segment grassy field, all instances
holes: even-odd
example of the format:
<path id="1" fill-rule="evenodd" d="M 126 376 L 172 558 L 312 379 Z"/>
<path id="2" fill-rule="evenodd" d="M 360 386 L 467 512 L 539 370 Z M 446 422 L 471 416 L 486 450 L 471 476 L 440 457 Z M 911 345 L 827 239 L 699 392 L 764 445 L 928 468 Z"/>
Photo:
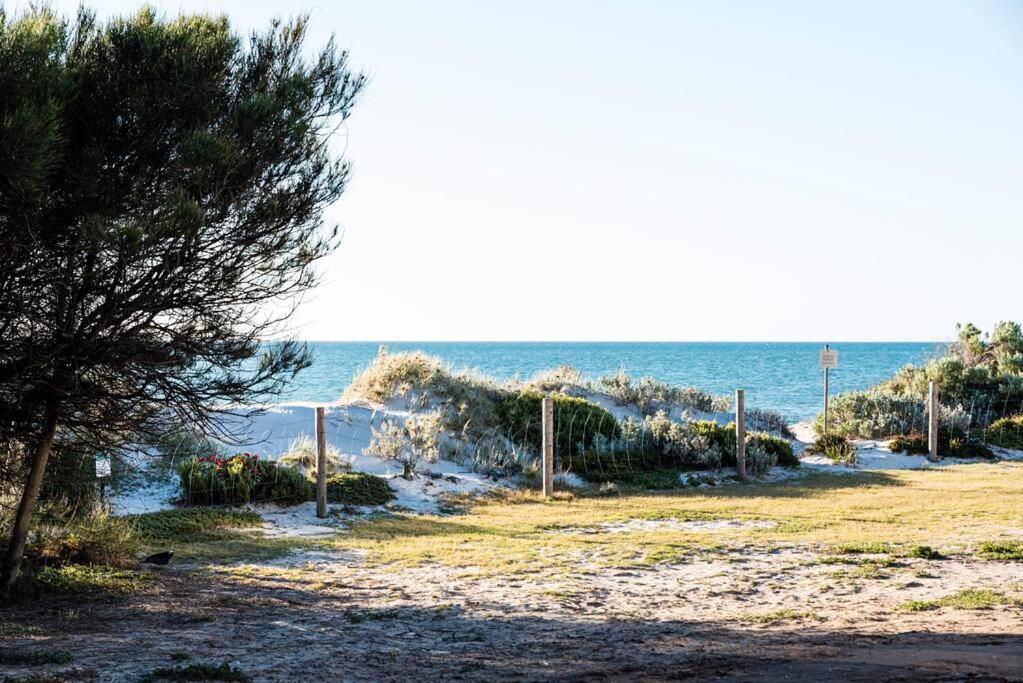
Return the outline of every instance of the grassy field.
<path id="1" fill-rule="evenodd" d="M 573 566 L 582 550 L 599 567 L 660 560 L 703 549 L 739 545 L 807 544 L 818 546 L 881 543 L 899 546 L 926 545 L 944 552 L 971 552 L 977 544 L 1011 538 L 1011 530 L 1023 530 L 1023 463 L 1004 462 L 934 469 L 872 472 L 844 475 L 819 474 L 778 484 L 738 485 L 708 489 L 605 496 L 562 496 L 548 503 L 533 493 L 517 493 L 470 506 L 465 514 L 441 517 L 391 517 L 354 523 L 351 534 L 330 544 L 338 548 L 367 550 L 369 562 L 405 565 L 429 562 L 499 573 Z M 758 522 L 763 524 L 679 531 L 677 526 L 599 533 L 586 532 L 627 520 L 670 518 L 681 520 L 729 520 Z"/>
<path id="2" fill-rule="evenodd" d="M 689 677 L 776 680 L 954 680 L 987 674 L 1009 680 L 1023 679 L 1023 463 L 1001 462 L 932 469 L 807 476 L 782 483 L 607 495 L 562 493 L 546 502 L 533 492 L 511 492 L 484 499 L 450 501 L 461 513 L 439 516 L 392 514 L 358 517 L 346 531 L 328 539 L 264 538 L 255 514 L 224 509 L 172 510 L 132 519 L 145 551 L 173 548 L 176 560 L 165 570 L 123 570 L 123 581 L 101 568 L 51 579 L 62 587 L 32 606 L 0 604 L 0 663 L 18 680 L 176 680 L 203 675 L 262 681 L 410 678 L 505 680 L 564 676 L 573 680 Z"/>

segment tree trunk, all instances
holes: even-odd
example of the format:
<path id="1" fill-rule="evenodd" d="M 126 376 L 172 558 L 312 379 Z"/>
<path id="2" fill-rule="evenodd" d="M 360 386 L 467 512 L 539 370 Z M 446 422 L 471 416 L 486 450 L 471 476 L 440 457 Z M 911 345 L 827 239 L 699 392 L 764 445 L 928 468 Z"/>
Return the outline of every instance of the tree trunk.
<path id="1" fill-rule="evenodd" d="M 0 579 L 0 588 L 9 588 L 17 578 L 25 549 L 32 515 L 42 481 L 56 429 L 58 417 L 58 400 L 51 400 L 47 405 L 39 441 L 34 454 L 30 471 L 17 512 Z"/>

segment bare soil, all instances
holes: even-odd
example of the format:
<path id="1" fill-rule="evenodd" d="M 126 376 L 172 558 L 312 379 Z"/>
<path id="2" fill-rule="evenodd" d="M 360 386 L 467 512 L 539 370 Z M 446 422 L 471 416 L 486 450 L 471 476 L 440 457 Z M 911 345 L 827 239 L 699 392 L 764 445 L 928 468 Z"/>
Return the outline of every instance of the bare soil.
<path id="1" fill-rule="evenodd" d="M 914 612 L 899 608 L 906 601 L 935 599 L 969 588 L 991 588 L 1015 599 L 1023 597 L 1023 567 L 1019 563 L 958 559 L 897 559 L 893 565 L 832 563 L 812 549 L 796 547 L 747 547 L 670 559 L 660 564 L 595 569 L 591 557 L 580 555 L 577 570 L 556 576 L 525 573 L 505 577 L 431 563 L 411 568 L 368 566 L 357 553 L 305 552 L 277 561 L 203 570 L 181 566 L 163 571 L 144 594 L 80 604 L 58 599 L 0 610 L 0 651 L 64 651 L 73 655 L 71 663 L 0 668 L 0 677 L 53 676 L 51 680 L 134 681 L 160 667 L 229 662 L 258 681 L 419 680 L 806 680 L 895 681 L 964 680 L 1023 681 L 1023 610 L 1018 603 L 977 610 L 938 609 Z"/>

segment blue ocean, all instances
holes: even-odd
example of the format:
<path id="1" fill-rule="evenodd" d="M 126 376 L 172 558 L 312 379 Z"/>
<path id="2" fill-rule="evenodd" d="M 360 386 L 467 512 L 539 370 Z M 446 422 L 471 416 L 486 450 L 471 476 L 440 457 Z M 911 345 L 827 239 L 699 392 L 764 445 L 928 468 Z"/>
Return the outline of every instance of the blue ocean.
<path id="1" fill-rule="evenodd" d="M 456 368 L 474 368 L 500 379 L 528 378 L 538 371 L 570 364 L 591 379 L 623 369 L 634 377 L 648 375 L 665 382 L 696 387 L 717 394 L 731 394 L 737 388 L 745 388 L 748 406 L 775 409 L 793 421 L 811 418 L 822 409 L 823 373 L 818 366 L 818 353 L 823 344 L 812 342 L 787 343 L 693 342 L 673 343 L 571 342 L 385 342 L 390 351 L 420 350 L 443 359 Z M 830 371 L 831 393 L 862 389 L 881 381 L 906 364 L 919 364 L 941 352 L 937 342 L 889 343 L 831 343 L 839 352 L 839 368 Z M 283 400 L 329 402 L 337 399 L 356 373 L 370 363 L 378 351 L 380 342 L 314 342 L 310 344 L 314 359 L 313 366 L 300 373 Z"/>

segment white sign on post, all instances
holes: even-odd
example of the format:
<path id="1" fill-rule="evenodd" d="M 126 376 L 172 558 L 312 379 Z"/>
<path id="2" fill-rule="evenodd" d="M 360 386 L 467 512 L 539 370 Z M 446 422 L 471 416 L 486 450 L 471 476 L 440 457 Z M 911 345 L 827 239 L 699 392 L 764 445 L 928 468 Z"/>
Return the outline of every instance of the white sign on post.
<path id="1" fill-rule="evenodd" d="M 95 461 L 96 475 L 99 479 L 111 477 L 111 461 L 109 455 L 102 453 L 96 454 Z"/>
<path id="2" fill-rule="evenodd" d="M 819 365 L 821 369 L 836 369 L 838 366 L 838 350 L 822 349 L 819 353 Z"/>

